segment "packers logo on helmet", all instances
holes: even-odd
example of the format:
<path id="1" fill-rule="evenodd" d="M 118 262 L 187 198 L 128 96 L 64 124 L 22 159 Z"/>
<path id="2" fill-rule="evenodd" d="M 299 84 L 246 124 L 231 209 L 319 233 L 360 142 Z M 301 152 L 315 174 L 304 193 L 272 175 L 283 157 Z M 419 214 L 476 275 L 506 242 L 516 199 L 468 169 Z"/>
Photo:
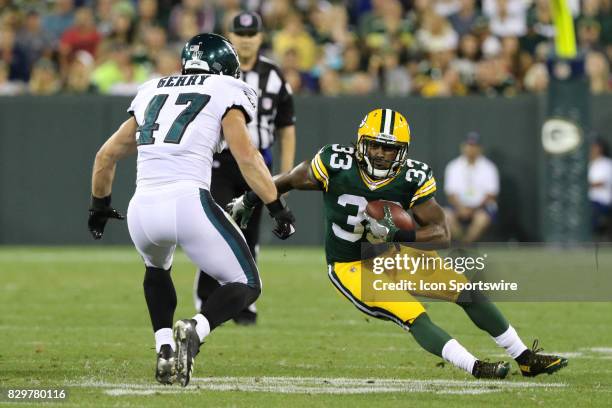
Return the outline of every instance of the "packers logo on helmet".
<path id="1" fill-rule="evenodd" d="M 407 121 L 401 113 L 390 109 L 375 109 L 367 114 L 361 123 L 358 130 L 356 156 L 360 167 L 371 177 L 378 179 L 394 177 L 406 163 L 408 149 L 410 142 L 410 129 Z M 379 147 L 388 154 L 395 152 L 394 158 L 390 160 L 372 156 L 370 150 L 374 147 Z"/>

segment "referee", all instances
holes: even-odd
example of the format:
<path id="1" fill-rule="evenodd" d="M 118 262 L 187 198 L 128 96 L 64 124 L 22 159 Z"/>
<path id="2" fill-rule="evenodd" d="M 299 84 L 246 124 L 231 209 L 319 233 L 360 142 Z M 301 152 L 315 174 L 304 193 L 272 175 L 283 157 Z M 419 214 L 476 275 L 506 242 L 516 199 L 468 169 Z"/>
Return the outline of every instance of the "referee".
<path id="1" fill-rule="evenodd" d="M 293 168 L 295 152 L 295 124 L 294 108 L 291 90 L 278 66 L 268 58 L 259 55 L 259 50 L 263 41 L 263 24 L 260 16 L 253 12 L 241 12 L 232 21 L 228 36 L 237 51 L 241 67 L 241 79 L 258 91 L 258 107 L 257 118 L 247 125 L 254 146 L 258 147 L 268 167 L 272 169 L 272 147 L 276 136 L 280 143 L 280 172 L 287 172 Z M 249 187 L 241 174 L 234 158 L 227 148 L 214 156 L 211 184 L 211 193 L 216 202 L 223 207 L 235 197 L 242 195 Z M 247 228 L 243 232 L 252 254 L 257 260 L 259 232 L 262 209 L 260 205 L 254 212 Z M 195 300 L 197 311 L 202 301 L 220 284 L 203 271 L 199 271 L 196 281 Z M 254 303 L 234 319 L 236 323 L 247 325 L 255 323 L 257 315 Z"/>

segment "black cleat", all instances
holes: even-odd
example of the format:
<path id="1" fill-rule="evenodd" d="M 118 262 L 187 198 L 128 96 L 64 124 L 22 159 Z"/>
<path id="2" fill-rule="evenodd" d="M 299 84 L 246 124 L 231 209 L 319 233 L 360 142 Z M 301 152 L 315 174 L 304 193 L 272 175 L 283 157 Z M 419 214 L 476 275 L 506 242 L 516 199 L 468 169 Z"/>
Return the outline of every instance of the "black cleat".
<path id="1" fill-rule="evenodd" d="M 538 349 L 538 340 L 535 339 L 531 350 L 527 350 L 520 355 L 516 360 L 518 362 L 520 370 L 523 376 L 528 377 L 534 377 L 544 373 L 551 374 L 567 366 L 568 364 L 568 359 L 559 356 L 553 355 L 537 354 L 544 349 Z"/>
<path id="2" fill-rule="evenodd" d="M 502 361 L 496 362 L 493 363 L 479 360 L 477 360 L 474 366 L 472 371 L 472 375 L 476 378 L 481 379 L 504 379 L 509 372 L 510 368 L 510 363 Z"/>
<path id="3" fill-rule="evenodd" d="M 157 355 L 157 359 L 156 372 L 155 376 L 156 380 L 162 384 L 170 385 L 174 383 L 177 377 L 176 366 L 176 353 L 174 352 L 169 344 L 162 345 L 158 354 Z"/>
<path id="4" fill-rule="evenodd" d="M 195 356 L 199 353 L 200 345 L 199 337 L 196 331 L 196 320 L 192 319 L 184 319 L 176 322 L 173 331 L 177 349 L 176 354 L 177 363 L 176 366 L 177 378 L 183 387 L 187 386 L 192 376 Z"/>
<path id="5" fill-rule="evenodd" d="M 254 312 L 248 309 L 245 309 L 242 311 L 236 316 L 233 319 L 236 324 L 246 326 L 254 325 L 256 324 L 257 316 L 257 312 Z"/>

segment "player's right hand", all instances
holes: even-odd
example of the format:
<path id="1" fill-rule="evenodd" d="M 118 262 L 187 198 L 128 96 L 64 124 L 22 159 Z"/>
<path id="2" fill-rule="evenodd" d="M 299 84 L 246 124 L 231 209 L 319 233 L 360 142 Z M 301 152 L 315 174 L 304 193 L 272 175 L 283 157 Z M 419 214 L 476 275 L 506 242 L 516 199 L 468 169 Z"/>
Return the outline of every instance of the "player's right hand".
<path id="1" fill-rule="evenodd" d="M 394 237 L 398 229 L 393 221 L 392 215 L 389 206 L 385 205 L 384 208 L 384 217 L 378 221 L 365 212 L 364 213 L 364 217 L 367 223 L 366 228 L 372 236 L 374 240 L 379 240 L 385 242 L 392 242 Z"/>
<path id="2" fill-rule="evenodd" d="M 287 206 L 283 198 L 282 197 L 266 205 L 270 212 L 270 216 L 274 218 L 277 224 L 273 231 L 273 232 L 279 239 L 284 240 L 288 238 L 295 233 L 295 218 L 291 211 Z"/>
<path id="3" fill-rule="evenodd" d="M 114 219 L 123 220 L 125 217 L 116 210 L 110 206 L 111 197 L 110 195 L 103 198 L 99 198 L 92 196 L 91 206 L 89 210 L 89 215 L 88 224 L 89 230 L 94 239 L 98 240 L 102 238 L 107 221 L 112 218 Z"/>
<path id="4" fill-rule="evenodd" d="M 255 204 L 251 204 L 246 198 L 246 193 L 241 196 L 236 198 L 226 205 L 226 210 L 230 215 L 235 222 L 239 225 L 241 229 L 246 229 L 249 221 L 252 215 L 255 208 Z"/>

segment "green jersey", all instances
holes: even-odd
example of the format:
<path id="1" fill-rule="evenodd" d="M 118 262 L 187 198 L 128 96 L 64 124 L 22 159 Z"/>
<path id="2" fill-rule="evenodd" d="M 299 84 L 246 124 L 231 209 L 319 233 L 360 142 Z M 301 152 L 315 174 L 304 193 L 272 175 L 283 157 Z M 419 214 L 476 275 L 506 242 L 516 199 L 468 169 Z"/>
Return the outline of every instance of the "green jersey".
<path id="1" fill-rule="evenodd" d="M 361 259 L 361 244 L 367 242 L 363 214 L 369 201 L 384 200 L 398 203 L 406 210 L 433 197 L 436 190 L 436 184 L 431 169 L 427 164 L 409 159 L 395 177 L 381 180 L 372 179 L 361 170 L 356 160 L 354 147 L 346 145 L 335 144 L 324 146 L 311 161 L 312 172 L 321 185 L 323 191 L 326 231 L 325 249 L 328 263 L 357 261 Z"/>

